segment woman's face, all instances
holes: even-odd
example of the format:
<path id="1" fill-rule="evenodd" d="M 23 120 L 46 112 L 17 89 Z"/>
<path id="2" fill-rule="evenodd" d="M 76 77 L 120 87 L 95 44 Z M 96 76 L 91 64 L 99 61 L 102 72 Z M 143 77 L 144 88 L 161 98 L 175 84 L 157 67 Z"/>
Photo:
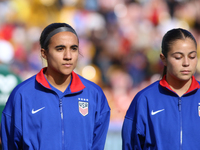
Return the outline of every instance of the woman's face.
<path id="1" fill-rule="evenodd" d="M 166 75 L 169 80 L 173 81 L 173 79 L 178 80 L 184 81 L 188 81 L 195 72 L 196 71 L 197 61 L 197 52 L 196 47 L 194 41 L 189 38 L 184 39 L 186 40 L 178 40 L 174 41 L 171 45 L 170 50 L 167 55 L 167 58 L 164 58 L 164 65 L 167 66 L 167 73 Z"/>
<path id="2" fill-rule="evenodd" d="M 57 75 L 70 75 L 72 71 L 73 71 L 77 64 L 78 56 L 79 52 L 78 48 L 79 45 L 77 36 L 74 33 L 66 31 L 67 32 L 60 32 L 51 37 L 50 42 L 48 48 L 50 49 L 47 51 L 46 52 L 43 48 L 42 51 L 42 56 L 47 60 L 48 68 L 48 72 Z"/>

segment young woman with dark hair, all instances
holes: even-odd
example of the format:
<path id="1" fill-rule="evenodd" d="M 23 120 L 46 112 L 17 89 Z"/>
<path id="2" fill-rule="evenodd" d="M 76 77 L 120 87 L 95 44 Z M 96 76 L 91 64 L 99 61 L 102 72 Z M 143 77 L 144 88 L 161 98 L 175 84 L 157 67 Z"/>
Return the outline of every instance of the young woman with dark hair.
<path id="1" fill-rule="evenodd" d="M 123 146 L 123 150 L 195 150 L 200 149 L 200 132 L 199 128 L 200 124 L 200 97 L 199 82 L 195 79 L 194 74 L 196 70 L 197 62 L 197 44 L 195 39 L 190 32 L 184 29 L 179 28 L 168 31 L 164 36 L 162 42 L 162 52 L 160 57 L 165 67 L 162 79 L 152 84 L 141 91 L 135 96 L 127 112 L 124 120 L 122 132 Z"/>
<path id="2" fill-rule="evenodd" d="M 105 96 L 101 88 L 97 85 L 89 81 L 77 74 L 73 71 L 77 64 L 79 52 L 79 39 L 74 29 L 70 25 L 63 23 L 54 23 L 47 26 L 43 31 L 40 38 L 41 50 L 41 55 L 47 62 L 47 67 L 43 68 L 39 73 L 18 85 L 12 92 L 2 113 L 2 131 L 1 135 L 2 139 L 2 145 L 4 150 L 85 150 L 103 150 L 108 129 L 110 114 L 110 109 Z"/>

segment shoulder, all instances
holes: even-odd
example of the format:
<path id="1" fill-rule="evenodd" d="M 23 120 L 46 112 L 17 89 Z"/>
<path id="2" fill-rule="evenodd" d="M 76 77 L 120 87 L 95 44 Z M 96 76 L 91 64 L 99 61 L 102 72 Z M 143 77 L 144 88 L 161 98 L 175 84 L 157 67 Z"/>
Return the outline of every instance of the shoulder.
<path id="1" fill-rule="evenodd" d="M 100 86 L 93 82 L 79 75 L 78 75 L 82 83 L 85 85 L 86 89 L 93 91 L 97 91 L 101 92 L 102 90 L 102 88 Z"/>
<path id="2" fill-rule="evenodd" d="M 35 76 L 37 75 L 35 75 L 31 77 L 22 82 L 15 87 L 13 91 L 15 93 L 21 91 L 26 90 L 26 89 L 31 87 L 31 89 L 34 85 L 35 81 Z"/>
<path id="3" fill-rule="evenodd" d="M 148 96 L 152 95 L 153 97 L 154 94 L 158 94 L 159 92 L 159 84 L 160 86 L 159 81 L 157 81 L 153 83 L 148 86 L 137 93 L 136 96 L 138 98 L 142 96 Z"/>
<path id="4" fill-rule="evenodd" d="M 17 97 L 21 96 L 26 93 L 27 93 L 28 90 L 32 90 L 35 86 L 34 87 L 35 79 L 35 75 L 33 76 L 17 85 L 13 90 L 10 95 L 8 101 L 15 101 L 13 100 L 18 98 Z"/>
<path id="5" fill-rule="evenodd" d="M 97 107 L 96 110 L 101 110 L 101 114 L 110 110 L 110 108 L 108 104 L 107 99 L 101 87 L 95 83 L 79 75 L 79 77 L 81 81 L 85 86 L 85 89 L 83 90 L 85 93 L 90 95 L 91 96 L 92 96 L 93 101 Z"/>
<path id="6" fill-rule="evenodd" d="M 30 87 L 34 87 L 33 81 L 34 83 L 35 79 L 35 76 L 32 76 L 32 77 L 22 82 L 15 87 L 11 93 L 6 103 L 6 105 L 3 111 L 5 113 L 9 115 L 11 115 L 12 111 L 11 111 L 15 106 L 15 108 L 19 108 L 21 107 L 20 103 L 21 105 L 21 100 L 24 94 L 26 94 L 28 90 L 30 91 L 33 89 L 31 88 L 30 90 Z"/>
<path id="7" fill-rule="evenodd" d="M 126 118 L 130 118 L 129 119 L 133 118 L 133 114 L 135 114 L 135 112 L 142 111 L 140 110 L 145 111 L 146 111 L 147 107 L 147 102 L 148 104 L 149 99 L 154 99 L 154 97 L 158 96 L 160 91 L 159 90 L 159 81 L 157 81 L 153 83 L 148 86 L 137 93 L 133 99 L 130 105 L 126 115 Z"/>

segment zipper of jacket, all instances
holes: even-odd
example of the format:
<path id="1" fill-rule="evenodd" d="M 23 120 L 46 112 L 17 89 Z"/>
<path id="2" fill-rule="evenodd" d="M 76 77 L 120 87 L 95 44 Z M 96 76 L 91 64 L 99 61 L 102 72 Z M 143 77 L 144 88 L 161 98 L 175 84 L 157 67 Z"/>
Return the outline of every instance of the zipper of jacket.
<path id="1" fill-rule="evenodd" d="M 62 100 L 63 99 L 59 99 L 59 105 L 61 117 L 61 122 L 62 136 L 62 150 L 64 150 L 64 126 L 63 113 Z"/>
<path id="2" fill-rule="evenodd" d="M 182 150 L 182 120 L 181 107 L 181 98 L 179 98 L 178 105 L 179 112 L 180 116 L 180 150 Z"/>

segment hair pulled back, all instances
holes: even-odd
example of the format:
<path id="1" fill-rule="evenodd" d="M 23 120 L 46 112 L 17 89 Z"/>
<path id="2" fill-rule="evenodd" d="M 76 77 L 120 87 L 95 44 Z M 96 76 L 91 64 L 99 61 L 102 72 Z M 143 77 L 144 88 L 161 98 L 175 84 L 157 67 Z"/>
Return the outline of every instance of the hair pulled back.
<path id="1" fill-rule="evenodd" d="M 74 29 L 68 24 L 64 23 L 53 23 L 51 24 L 44 28 L 44 29 L 41 34 L 40 39 L 40 44 L 41 48 L 46 49 L 44 50 L 48 50 L 48 47 L 50 39 L 46 42 L 45 41 L 49 34 L 56 29 L 61 27 L 65 27 L 69 28 L 75 32 L 73 33 L 76 33 Z"/>

